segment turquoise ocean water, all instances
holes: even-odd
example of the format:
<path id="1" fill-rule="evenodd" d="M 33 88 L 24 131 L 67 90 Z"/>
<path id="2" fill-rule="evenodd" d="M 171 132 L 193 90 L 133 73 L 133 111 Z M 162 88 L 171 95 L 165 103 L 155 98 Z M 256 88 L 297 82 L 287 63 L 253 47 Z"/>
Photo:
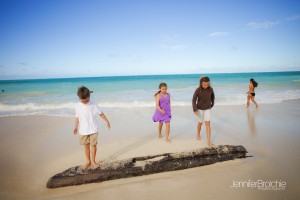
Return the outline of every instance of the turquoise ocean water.
<path id="1" fill-rule="evenodd" d="M 92 94 L 92 100 L 98 103 L 101 108 L 107 112 L 117 109 L 125 109 L 151 107 L 155 106 L 154 94 L 158 89 L 159 82 L 166 82 L 168 85 L 168 91 L 171 95 L 171 102 L 172 106 L 191 106 L 191 101 L 194 90 L 198 87 L 200 74 L 188 74 L 186 75 L 158 75 L 136 76 L 108 77 L 70 78 L 27 80 L 4 80 L 0 81 L 0 89 L 5 91 L 0 94 L 0 116 L 27 115 L 34 115 L 39 114 L 61 116 L 73 116 L 75 104 L 78 100 L 76 93 L 78 87 L 83 85 L 94 91 Z M 300 98 L 300 71 L 296 72 L 277 72 L 255 73 L 235 73 L 213 74 L 202 74 L 210 77 L 212 87 L 214 88 L 216 99 L 216 105 L 242 105 L 246 103 L 246 92 L 248 91 L 249 79 L 254 78 L 258 83 L 256 90 L 256 99 L 258 103 L 263 104 L 279 103 L 285 100 Z"/>

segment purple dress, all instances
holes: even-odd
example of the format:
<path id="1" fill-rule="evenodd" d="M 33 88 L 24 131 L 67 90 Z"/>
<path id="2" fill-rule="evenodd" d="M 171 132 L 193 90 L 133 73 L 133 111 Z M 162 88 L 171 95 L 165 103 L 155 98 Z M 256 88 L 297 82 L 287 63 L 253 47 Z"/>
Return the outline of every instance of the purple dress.
<path id="1" fill-rule="evenodd" d="M 159 123 L 170 122 L 171 118 L 170 98 L 170 97 L 169 93 L 168 92 L 165 98 L 162 94 L 157 94 L 160 95 L 160 99 L 159 104 L 160 108 L 164 110 L 165 112 L 165 114 L 162 113 L 156 108 L 154 115 L 152 118 L 154 122 L 159 122 L 157 121 L 161 122 Z"/>

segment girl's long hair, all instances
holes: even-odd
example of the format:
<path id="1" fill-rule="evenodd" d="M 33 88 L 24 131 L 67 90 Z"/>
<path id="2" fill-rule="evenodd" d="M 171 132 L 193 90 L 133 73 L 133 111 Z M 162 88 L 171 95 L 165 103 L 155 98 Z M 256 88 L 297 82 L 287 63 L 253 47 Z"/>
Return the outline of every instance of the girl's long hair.
<path id="1" fill-rule="evenodd" d="M 167 84 L 165 83 L 160 83 L 159 85 L 159 89 L 161 89 L 163 87 L 167 87 Z M 161 90 L 160 90 L 154 94 L 155 98 L 160 92 L 161 94 Z"/>
<path id="2" fill-rule="evenodd" d="M 257 88 L 258 84 L 252 77 L 250 80 L 255 88 L 256 86 Z"/>

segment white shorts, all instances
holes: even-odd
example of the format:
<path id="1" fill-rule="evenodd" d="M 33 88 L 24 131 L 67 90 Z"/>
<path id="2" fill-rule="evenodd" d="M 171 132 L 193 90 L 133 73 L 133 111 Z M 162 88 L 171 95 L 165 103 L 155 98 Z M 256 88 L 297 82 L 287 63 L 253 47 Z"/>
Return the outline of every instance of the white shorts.
<path id="1" fill-rule="evenodd" d="M 211 109 L 206 109 L 208 110 L 198 110 L 198 122 L 201 123 L 208 121 L 210 121 L 211 111 Z"/>

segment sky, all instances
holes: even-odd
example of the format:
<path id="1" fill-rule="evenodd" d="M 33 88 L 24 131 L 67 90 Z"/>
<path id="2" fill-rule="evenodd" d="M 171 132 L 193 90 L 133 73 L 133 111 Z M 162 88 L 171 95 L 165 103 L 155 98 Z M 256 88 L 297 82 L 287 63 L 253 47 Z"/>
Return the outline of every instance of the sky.
<path id="1" fill-rule="evenodd" d="M 240 72 L 291 71 L 300 71 L 300 1 L 283 0 L 158 0 L 11 0 L 0 0 L 0 80 L 11 79 L 104 76 L 170 74 L 188 74 Z"/>

